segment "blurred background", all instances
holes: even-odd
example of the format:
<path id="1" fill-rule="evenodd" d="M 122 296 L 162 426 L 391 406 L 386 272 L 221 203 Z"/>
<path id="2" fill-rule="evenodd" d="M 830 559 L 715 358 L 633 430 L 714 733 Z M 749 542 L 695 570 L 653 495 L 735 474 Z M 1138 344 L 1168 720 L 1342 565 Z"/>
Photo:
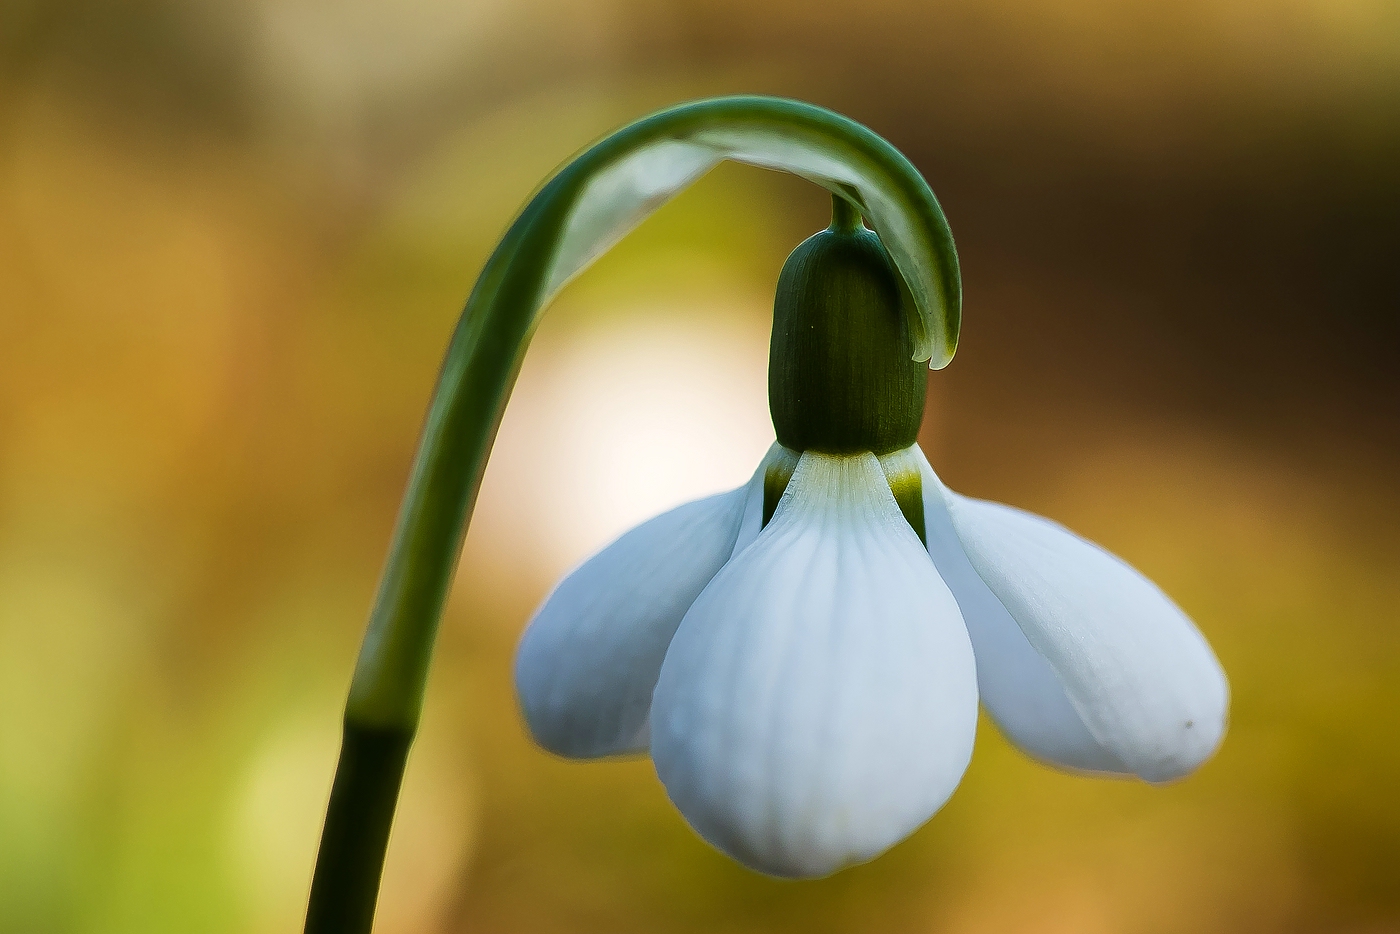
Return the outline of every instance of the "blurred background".
<path id="1" fill-rule="evenodd" d="M 792 0 L 6 0 L 0 7 L 0 932 L 260 933 L 299 930 L 349 675 L 438 361 L 477 270 L 522 201 L 561 160 L 619 123 L 682 98 L 744 91 L 801 96 L 862 120 L 904 150 L 933 184 L 958 238 L 966 291 L 964 338 L 954 365 L 933 375 L 922 444 L 952 487 L 1050 515 L 1134 561 L 1196 617 L 1233 679 L 1232 730 L 1220 754 L 1191 779 L 1165 788 L 1062 776 L 1024 759 L 985 722 L 967 779 L 939 816 L 883 859 L 820 882 L 778 882 L 751 875 L 704 846 L 669 806 L 648 762 L 565 764 L 530 746 L 508 678 L 513 645 L 531 610 L 562 571 L 633 523 L 670 505 L 743 482 L 771 438 L 764 383 L 771 291 L 786 253 L 827 220 L 824 193 L 792 178 L 724 165 L 652 219 L 564 293 L 540 328 L 499 435 L 448 614 L 389 856 L 378 931 L 399 932 L 1330 932 L 1400 932 L 1400 325 L 1400 7 L 1387 0 L 966 0 L 797 3 Z"/>

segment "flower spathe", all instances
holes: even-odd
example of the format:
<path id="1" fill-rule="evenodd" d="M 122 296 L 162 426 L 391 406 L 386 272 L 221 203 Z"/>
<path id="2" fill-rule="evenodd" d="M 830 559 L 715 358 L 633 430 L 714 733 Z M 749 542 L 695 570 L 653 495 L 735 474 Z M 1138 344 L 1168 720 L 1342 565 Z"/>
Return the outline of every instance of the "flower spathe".
<path id="1" fill-rule="evenodd" d="M 521 706 L 536 741 L 560 755 L 585 758 L 649 751 L 667 792 L 692 827 L 713 845 L 755 870 L 783 877 L 818 877 L 875 857 L 914 831 L 940 808 L 956 787 L 971 757 L 979 697 L 1006 734 L 1035 758 L 1066 768 L 1166 781 L 1187 774 L 1212 754 L 1224 733 L 1229 692 L 1218 662 L 1193 624 L 1156 586 L 1119 559 L 1047 520 L 1001 505 L 964 498 L 943 486 L 916 445 L 889 455 L 796 453 L 775 444 L 746 487 L 676 508 L 632 530 L 568 575 L 541 607 L 522 636 L 515 668 Z M 890 486 L 914 476 L 923 487 L 924 542 L 901 511 Z M 792 471 L 769 522 L 762 524 L 765 476 L 776 463 Z"/>

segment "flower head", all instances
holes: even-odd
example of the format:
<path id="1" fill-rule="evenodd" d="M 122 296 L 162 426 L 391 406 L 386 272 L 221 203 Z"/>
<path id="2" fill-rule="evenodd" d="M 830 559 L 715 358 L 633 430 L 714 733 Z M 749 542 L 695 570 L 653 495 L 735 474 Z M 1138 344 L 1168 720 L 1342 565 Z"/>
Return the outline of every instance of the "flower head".
<path id="1" fill-rule="evenodd" d="M 1229 691 L 1218 661 L 1192 623 L 1156 586 L 1119 559 L 1048 520 L 1009 507 L 962 497 L 943 486 L 915 442 L 924 404 L 925 368 L 915 362 L 901 282 L 880 241 L 838 196 L 831 228 L 798 247 L 780 278 L 770 361 L 770 406 L 778 439 L 745 487 L 676 508 L 628 532 L 568 575 L 540 608 L 521 640 L 515 671 L 524 718 L 541 746 L 578 759 L 648 752 L 672 800 L 698 834 L 745 865 L 778 876 L 814 878 L 875 857 L 928 821 L 955 790 L 972 754 L 979 698 L 1009 738 L 1038 759 L 1064 768 L 1166 781 L 1185 775 L 1214 753 L 1225 727 Z"/>

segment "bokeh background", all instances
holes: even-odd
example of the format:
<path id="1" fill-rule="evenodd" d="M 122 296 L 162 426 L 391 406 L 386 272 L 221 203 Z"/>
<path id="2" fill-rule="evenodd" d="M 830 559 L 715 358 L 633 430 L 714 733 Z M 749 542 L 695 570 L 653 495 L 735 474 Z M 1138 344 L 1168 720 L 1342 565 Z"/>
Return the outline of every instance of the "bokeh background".
<path id="1" fill-rule="evenodd" d="M 1159 581 L 1200 622 L 1233 679 L 1232 730 L 1220 754 L 1192 779 L 1164 788 L 1061 776 L 1024 759 L 985 722 L 966 781 L 938 817 L 885 858 L 820 882 L 774 882 L 748 873 L 705 847 L 670 807 L 647 761 L 581 765 L 553 760 L 526 741 L 509 686 L 511 648 L 531 610 L 561 572 L 629 525 L 666 506 L 742 482 L 771 438 L 764 389 L 770 292 L 787 251 L 826 221 L 824 194 L 794 179 L 726 165 L 667 207 L 567 290 L 540 328 L 501 430 L 450 606 L 388 862 L 379 931 L 388 932 L 1332 932 L 1400 932 L 1400 176 L 1400 8 L 1388 0 L 873 0 L 826 3 L 761 0 L 6 0 L 0 7 L 0 932 L 260 933 L 298 930 L 338 739 L 340 706 L 436 367 L 459 309 L 493 243 L 542 176 L 598 134 L 656 107 L 698 95 L 747 91 L 801 96 L 859 118 L 900 146 L 932 181 L 957 235 L 966 286 L 964 342 L 952 367 L 934 374 L 922 443 L 951 486 L 1047 514 L 1118 551 Z"/>

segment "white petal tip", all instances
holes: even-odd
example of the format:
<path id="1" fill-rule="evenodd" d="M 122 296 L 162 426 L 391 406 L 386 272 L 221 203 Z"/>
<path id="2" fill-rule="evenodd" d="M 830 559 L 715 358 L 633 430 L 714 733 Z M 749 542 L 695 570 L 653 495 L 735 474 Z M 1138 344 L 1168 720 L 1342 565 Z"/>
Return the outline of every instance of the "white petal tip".
<path id="1" fill-rule="evenodd" d="M 1121 559 L 1050 521 L 1010 507 L 961 497 L 944 489 L 948 511 L 971 564 L 1051 670 L 1061 690 L 1099 751 L 1084 749 L 1085 758 L 1154 783 L 1176 780 L 1190 773 L 1214 754 L 1224 734 L 1228 709 L 1228 684 L 1218 660 L 1196 626 L 1157 586 Z M 1082 743 L 1067 748 L 1072 767 Z"/>

